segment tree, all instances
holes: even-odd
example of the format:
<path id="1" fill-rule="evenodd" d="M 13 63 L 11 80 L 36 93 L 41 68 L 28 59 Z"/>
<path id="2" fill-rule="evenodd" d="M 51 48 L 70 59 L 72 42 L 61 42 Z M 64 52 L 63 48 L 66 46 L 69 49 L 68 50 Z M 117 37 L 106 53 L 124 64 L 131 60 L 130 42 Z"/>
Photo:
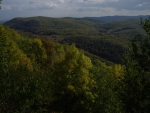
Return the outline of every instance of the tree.
<path id="1" fill-rule="evenodd" d="M 8 28 L 6 28 L 1 25 L 0 26 L 0 112 L 4 113 L 5 112 L 9 112 L 7 113 L 14 112 L 23 112 L 27 111 L 31 112 L 32 111 L 36 111 L 36 109 L 34 108 L 37 104 L 41 103 L 41 98 L 43 93 L 42 90 L 44 88 L 43 85 L 44 84 L 41 78 L 43 77 L 41 73 L 42 73 L 40 69 L 35 66 L 35 63 L 29 58 L 27 54 L 25 54 L 23 48 L 22 50 L 20 45 L 25 45 L 22 42 L 23 37 L 19 37 L 21 36 L 16 32 L 15 31 Z M 36 47 L 38 47 L 39 51 L 41 50 L 40 41 L 39 42 Z M 29 47 L 30 43 L 29 39 L 28 41 L 29 41 L 26 47 Z M 38 110 L 40 109 L 40 105 L 38 105 Z M 43 56 L 43 54 L 40 55 Z M 38 48 L 33 48 L 36 49 Z"/>
<path id="2" fill-rule="evenodd" d="M 94 97 L 91 91 L 90 92 L 93 83 L 92 76 L 89 70 L 92 68 L 92 64 L 90 59 L 84 55 L 82 51 L 78 50 L 74 45 L 68 46 L 64 48 L 62 45 L 58 45 L 56 52 L 57 57 L 55 57 L 56 61 L 57 61 L 55 65 L 54 64 L 55 69 L 52 77 L 53 81 L 53 83 L 54 101 L 52 102 L 53 108 L 56 111 L 67 113 L 72 112 L 70 113 L 85 112 L 89 112 L 89 108 L 88 104 Z"/>
<path id="3" fill-rule="evenodd" d="M 96 61 L 96 63 L 93 69 L 94 79 L 96 83 L 96 87 L 92 89 L 94 90 L 93 91 L 96 95 L 95 102 L 93 108 L 92 108 L 94 113 L 122 113 L 122 105 L 121 101 L 119 97 L 119 89 L 120 81 L 122 78 L 122 67 L 118 65 L 111 67 L 113 66 L 107 66 L 106 64 L 99 61 Z"/>
<path id="4" fill-rule="evenodd" d="M 131 49 L 126 59 L 126 65 L 125 63 L 126 71 L 125 76 L 123 81 L 124 85 L 123 87 L 124 91 L 123 95 L 123 100 L 125 104 L 125 108 L 126 112 L 131 113 L 142 113 L 140 112 L 148 113 L 150 110 L 148 106 L 150 105 L 150 87 L 149 89 L 150 81 L 150 41 L 150 18 L 143 21 L 141 22 L 147 34 L 147 36 L 145 37 L 140 36 L 142 35 L 137 35 L 136 37 L 132 39 L 131 45 Z"/>
<path id="5" fill-rule="evenodd" d="M 1 1 L 3 0 L 0 0 L 0 5 L 1 3 Z M 1 5 L 0 8 L 1 10 Z"/>

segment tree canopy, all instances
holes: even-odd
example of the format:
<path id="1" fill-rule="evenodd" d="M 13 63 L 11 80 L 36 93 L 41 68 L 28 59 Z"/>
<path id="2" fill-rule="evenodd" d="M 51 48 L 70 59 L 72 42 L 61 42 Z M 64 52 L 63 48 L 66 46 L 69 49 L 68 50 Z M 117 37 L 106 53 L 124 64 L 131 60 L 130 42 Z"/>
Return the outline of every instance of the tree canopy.
<path id="1" fill-rule="evenodd" d="M 0 5 L 1 3 L 1 1 L 3 0 L 0 0 Z"/>
<path id="2" fill-rule="evenodd" d="M 99 60 L 95 59 L 93 61 L 88 57 L 84 53 L 84 52 L 76 47 L 75 44 L 70 45 L 62 44 L 54 42 L 49 39 L 41 38 L 28 38 L 21 35 L 16 31 L 7 27 L 0 25 L 0 113 L 24 113 L 28 112 L 37 113 L 106 113 L 150 113 L 150 87 L 150 72 L 149 68 L 150 52 L 150 36 L 149 31 L 150 19 L 146 19 L 148 20 L 143 21 L 143 27 L 147 33 L 147 37 L 143 37 L 139 35 L 131 40 L 131 49 L 129 50 L 125 60 L 125 65 L 118 65 L 116 64 L 109 66 Z"/>

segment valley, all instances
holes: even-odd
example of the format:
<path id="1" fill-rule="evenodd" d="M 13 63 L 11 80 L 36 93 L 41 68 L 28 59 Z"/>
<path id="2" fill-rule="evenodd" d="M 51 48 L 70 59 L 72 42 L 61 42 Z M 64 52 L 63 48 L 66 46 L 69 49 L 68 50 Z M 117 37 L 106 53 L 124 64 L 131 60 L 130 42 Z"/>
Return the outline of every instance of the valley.
<path id="1" fill-rule="evenodd" d="M 97 56 L 106 61 L 114 63 L 121 64 L 125 61 L 123 61 L 125 51 L 127 50 L 130 44 L 129 42 L 130 38 L 131 38 L 140 33 L 140 34 L 145 35 L 145 33 L 141 26 L 140 21 L 140 16 L 138 17 L 108 17 L 86 18 L 73 18 L 69 17 L 61 18 L 39 17 L 19 18 L 15 18 L 11 20 L 4 23 L 4 25 L 17 30 L 21 32 L 26 36 L 31 37 L 35 36 L 40 38 L 44 37 L 63 44 L 74 44 L 79 48 L 89 53 Z M 103 20 L 107 20 L 106 18 L 110 19 L 106 22 L 101 21 Z M 143 18 L 144 18 L 148 16 L 144 16 Z M 114 21 L 114 20 L 118 20 L 119 21 Z"/>

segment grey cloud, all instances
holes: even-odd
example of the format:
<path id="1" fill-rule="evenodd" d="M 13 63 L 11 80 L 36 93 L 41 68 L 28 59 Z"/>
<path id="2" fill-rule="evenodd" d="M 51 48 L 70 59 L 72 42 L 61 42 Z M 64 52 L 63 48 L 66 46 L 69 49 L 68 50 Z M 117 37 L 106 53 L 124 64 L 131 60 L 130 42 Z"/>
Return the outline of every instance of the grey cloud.
<path id="1" fill-rule="evenodd" d="M 123 9 L 132 10 L 150 10 L 150 1 L 148 0 L 141 0 L 143 1 L 139 0 L 118 0 L 120 1 L 112 2 L 113 1 L 109 2 L 111 1 L 107 2 L 109 1 L 103 3 L 91 4 L 82 4 L 82 6 L 87 7 L 103 7 L 103 8 L 107 7 L 111 7 L 115 8 L 119 10 Z M 138 7 L 139 6 L 141 7 Z"/>
<path id="2" fill-rule="evenodd" d="M 1 17 L 0 19 L 4 18 L 8 18 L 22 16 L 52 16 L 56 17 L 69 16 L 77 17 L 86 16 L 99 16 L 118 15 L 134 15 L 149 14 L 150 10 L 150 0 L 3 0 L 2 6 L 2 10 L 0 12 Z"/>
<path id="3" fill-rule="evenodd" d="M 12 10 L 18 10 L 18 11 L 22 10 L 37 9 L 47 9 L 51 8 L 49 9 L 54 8 L 56 7 L 63 2 L 63 0 L 41 0 L 43 1 L 39 0 L 25 0 L 27 1 L 19 0 L 13 0 L 13 3 L 12 0 L 7 0 L 3 2 L 2 7 L 4 7 L 5 10 L 9 8 L 6 7 L 11 7 Z M 3 8 L 2 9 L 3 11 Z"/>
<path id="4" fill-rule="evenodd" d="M 82 4 L 86 5 L 90 5 L 88 6 L 95 4 L 99 4 L 108 3 L 112 3 L 120 1 L 118 0 L 75 0 L 77 1 L 72 1 L 71 3 L 80 5 L 80 4 L 84 5 Z"/>

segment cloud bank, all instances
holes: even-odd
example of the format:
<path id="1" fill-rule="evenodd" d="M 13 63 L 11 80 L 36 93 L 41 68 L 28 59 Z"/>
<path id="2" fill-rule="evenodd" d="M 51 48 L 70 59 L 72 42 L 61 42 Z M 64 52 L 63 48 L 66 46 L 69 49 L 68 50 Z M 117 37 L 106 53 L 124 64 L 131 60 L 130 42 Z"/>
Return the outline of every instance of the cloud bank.
<path id="1" fill-rule="evenodd" d="M 1 17 L 0 19 L 8 19 L 16 17 L 37 16 L 42 16 L 59 17 L 63 17 L 68 16 L 75 17 L 94 16 L 98 17 L 101 16 L 123 15 L 149 15 L 150 13 L 150 0 L 3 0 L 2 3 L 2 8 L 0 12 Z"/>

